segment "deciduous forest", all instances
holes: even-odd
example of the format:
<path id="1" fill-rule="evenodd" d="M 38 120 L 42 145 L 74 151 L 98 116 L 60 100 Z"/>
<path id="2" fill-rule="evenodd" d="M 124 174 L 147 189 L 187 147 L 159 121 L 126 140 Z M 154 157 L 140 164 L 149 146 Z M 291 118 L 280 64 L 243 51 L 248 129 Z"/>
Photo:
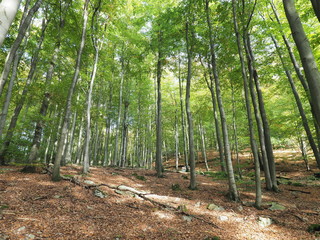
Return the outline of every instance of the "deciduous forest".
<path id="1" fill-rule="evenodd" d="M 73 0 L 1 0 L 0 8 L 0 239 L 198 239 L 202 240 L 235 239 L 320 239 L 320 71 L 320 5 L 318 0 Z"/>

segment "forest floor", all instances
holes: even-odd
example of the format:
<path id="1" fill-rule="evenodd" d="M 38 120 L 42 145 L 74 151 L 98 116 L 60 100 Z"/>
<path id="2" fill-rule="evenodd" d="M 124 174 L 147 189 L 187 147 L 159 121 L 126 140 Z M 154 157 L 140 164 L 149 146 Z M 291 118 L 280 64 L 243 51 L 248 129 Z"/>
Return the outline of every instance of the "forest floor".
<path id="1" fill-rule="evenodd" d="M 175 172 L 173 160 L 166 163 L 165 178 L 157 178 L 154 171 L 141 169 L 99 168 L 91 168 L 90 174 L 81 176 L 81 167 L 72 165 L 62 168 L 62 174 L 73 181 L 63 180 L 59 182 L 52 182 L 48 174 L 36 174 L 20 173 L 21 167 L 15 166 L 0 166 L 0 240 L 7 239 L 130 239 L 175 239 L 210 240 L 217 239 L 236 240 L 251 239 L 262 240 L 281 239 L 285 240 L 320 239 L 319 232 L 307 232 L 308 227 L 312 224 L 320 224 L 320 179 L 314 178 L 314 173 L 320 172 L 311 161 L 312 171 L 306 171 L 298 152 L 279 149 L 276 153 L 276 163 L 281 191 L 277 193 L 263 190 L 263 210 L 258 210 L 250 205 L 254 202 L 253 168 L 249 155 L 241 154 L 241 160 L 244 178 L 237 181 L 242 203 L 230 202 L 227 197 L 228 185 L 227 181 L 219 169 L 216 153 L 209 153 L 211 173 L 204 172 L 203 163 L 198 163 L 198 190 L 188 190 L 189 180 L 188 173 Z"/>

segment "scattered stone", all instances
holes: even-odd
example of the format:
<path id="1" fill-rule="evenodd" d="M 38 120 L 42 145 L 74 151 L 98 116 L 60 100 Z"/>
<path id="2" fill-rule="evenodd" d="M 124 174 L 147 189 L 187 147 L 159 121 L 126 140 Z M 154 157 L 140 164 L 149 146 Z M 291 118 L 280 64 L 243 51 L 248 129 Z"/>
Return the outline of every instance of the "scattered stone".
<path id="1" fill-rule="evenodd" d="M 200 207 L 201 206 L 201 202 L 197 202 L 195 205 L 195 207 Z"/>
<path id="2" fill-rule="evenodd" d="M 226 210 L 224 208 L 213 203 L 212 203 L 208 205 L 207 208 L 209 210 L 222 211 Z"/>
<path id="3" fill-rule="evenodd" d="M 126 196 L 135 197 L 135 194 L 131 192 L 127 191 L 115 190 L 116 193 L 120 195 Z"/>
<path id="4" fill-rule="evenodd" d="M 221 221 L 227 221 L 228 219 L 228 217 L 226 216 L 220 216 L 217 218 Z"/>
<path id="5" fill-rule="evenodd" d="M 25 226 L 18 228 L 15 232 L 16 234 L 20 234 L 26 230 L 26 227 Z"/>
<path id="6" fill-rule="evenodd" d="M 143 195 L 148 193 L 144 191 L 140 191 L 135 189 L 134 188 L 123 185 L 119 185 L 121 186 L 118 186 L 118 189 L 121 191 L 129 191 L 136 194 L 140 194 Z"/>
<path id="7" fill-rule="evenodd" d="M 272 206 L 268 209 L 273 211 L 276 210 L 284 210 L 287 208 L 285 207 L 280 204 L 273 202 L 272 201 Z"/>
<path id="8" fill-rule="evenodd" d="M 99 189 L 95 189 L 94 191 L 94 195 L 97 197 L 101 198 L 105 198 L 107 195 L 107 194 L 103 192 L 103 191 Z"/>
<path id="9" fill-rule="evenodd" d="M 26 238 L 25 236 L 24 240 L 31 240 L 36 238 L 36 236 L 32 234 L 26 234 Z"/>
<path id="10" fill-rule="evenodd" d="M 243 207 L 241 205 L 236 208 L 240 211 L 243 211 Z"/>
<path id="11" fill-rule="evenodd" d="M 181 218 L 184 220 L 188 222 L 191 222 L 193 218 L 194 217 L 189 216 L 185 216 L 185 215 Z"/>
<path id="12" fill-rule="evenodd" d="M 84 180 L 84 183 L 90 185 L 96 185 L 96 183 L 92 182 L 94 181 L 88 180 Z"/>
<path id="13" fill-rule="evenodd" d="M 57 199 L 62 198 L 63 198 L 63 197 L 59 195 L 55 195 L 53 198 Z"/>
<path id="14" fill-rule="evenodd" d="M 258 220 L 258 224 L 262 227 L 267 227 L 271 225 L 272 223 L 272 219 L 270 218 L 263 217 L 259 217 Z"/>
<path id="15" fill-rule="evenodd" d="M 9 238 L 9 236 L 5 234 L 0 234 L 0 240 L 8 240 Z"/>

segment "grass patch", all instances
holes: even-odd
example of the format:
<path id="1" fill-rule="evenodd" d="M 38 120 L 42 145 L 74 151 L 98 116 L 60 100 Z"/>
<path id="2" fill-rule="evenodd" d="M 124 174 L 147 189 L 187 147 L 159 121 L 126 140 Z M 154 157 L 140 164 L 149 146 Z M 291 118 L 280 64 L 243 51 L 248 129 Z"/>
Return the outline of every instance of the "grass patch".
<path id="1" fill-rule="evenodd" d="M 0 210 L 8 209 L 10 207 L 7 205 L 0 205 Z"/>
<path id="2" fill-rule="evenodd" d="M 171 187 L 172 190 L 175 191 L 181 191 L 181 186 L 178 184 L 172 184 Z"/>
<path id="3" fill-rule="evenodd" d="M 217 172 L 207 171 L 208 172 L 204 172 L 203 175 L 211 177 L 216 180 L 222 180 L 227 179 L 228 176 L 226 172 L 218 171 Z"/>
<path id="4" fill-rule="evenodd" d="M 133 176 L 137 179 L 142 181 L 146 181 L 147 179 L 146 180 L 145 176 L 139 175 L 137 173 L 133 173 L 132 176 Z"/>

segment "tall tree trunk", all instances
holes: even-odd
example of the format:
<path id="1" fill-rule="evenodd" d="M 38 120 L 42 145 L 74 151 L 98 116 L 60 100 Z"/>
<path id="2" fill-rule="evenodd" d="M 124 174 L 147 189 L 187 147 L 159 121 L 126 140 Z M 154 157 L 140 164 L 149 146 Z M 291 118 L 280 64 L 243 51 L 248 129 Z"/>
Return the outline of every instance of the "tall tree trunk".
<path id="1" fill-rule="evenodd" d="M 5 40 L 7 33 L 15 17 L 20 5 L 21 1 L 22 0 L 2 0 L 0 4 L 0 49 L 2 45 L 4 40 Z"/>
<path id="2" fill-rule="evenodd" d="M 111 165 L 117 166 L 119 161 L 118 159 L 119 153 L 119 138 L 121 119 L 122 110 L 123 92 L 123 88 L 125 73 L 124 59 L 121 59 L 121 77 L 119 93 L 119 106 L 118 113 L 117 126 L 115 140 L 114 154 L 113 159 L 113 164 Z"/>
<path id="3" fill-rule="evenodd" d="M 289 41 L 285 34 L 282 31 L 282 38 L 285 44 L 287 49 L 292 63 L 296 73 L 306 93 L 310 105 L 314 123 L 314 126 L 316 130 L 318 144 L 318 148 L 320 148 L 320 127 L 316 119 L 315 108 L 313 103 L 312 103 L 310 91 L 308 83 L 303 74 L 299 65 L 298 61 L 297 61 L 289 42 Z M 271 1 L 270 3 L 275 17 L 277 22 L 280 26 L 282 25 L 276 8 L 273 2 Z"/>
<path id="4" fill-rule="evenodd" d="M 311 100 L 314 107 L 315 115 L 317 123 L 320 127 L 320 73 L 317 66 L 314 56 L 311 49 L 310 44 L 304 30 L 298 14 L 295 8 L 294 0 L 283 0 L 284 9 L 291 29 L 292 35 L 298 49 L 303 68 L 305 72 L 306 77 L 310 90 Z"/>
<path id="5" fill-rule="evenodd" d="M 320 23 L 320 4 L 319 0 L 311 0 L 311 1 L 315 14 L 317 17 Z"/>
<path id="6" fill-rule="evenodd" d="M 186 87 L 186 99 L 185 101 L 187 117 L 188 122 L 189 144 L 189 152 L 190 174 L 190 184 L 189 188 L 193 190 L 197 188 L 196 177 L 195 166 L 195 162 L 194 141 L 194 136 L 193 123 L 191 110 L 190 105 L 190 90 L 191 86 L 192 70 L 193 47 L 193 43 L 191 42 L 190 41 L 189 30 L 190 24 L 187 19 L 186 28 L 186 45 L 187 51 L 188 65 L 188 69 Z M 192 29 L 191 31 L 191 35 L 193 35 Z"/>
<path id="7" fill-rule="evenodd" d="M 259 208 L 261 207 L 261 203 L 262 195 L 261 189 L 260 168 L 257 145 L 254 134 L 254 129 L 252 116 L 251 109 L 250 98 L 250 94 L 248 86 L 248 81 L 245 68 L 245 63 L 242 50 L 241 42 L 237 20 L 236 0 L 232 0 L 233 16 L 234 30 L 235 30 L 238 52 L 238 53 L 241 65 L 241 69 L 244 85 L 245 99 L 247 115 L 249 131 L 250 133 L 250 142 L 253 155 L 254 158 L 255 170 L 256 194 L 255 205 L 258 209 Z"/>
<path id="8" fill-rule="evenodd" d="M 122 143 L 121 150 L 120 167 L 125 167 L 127 162 L 127 155 L 128 137 L 128 124 L 127 119 L 128 113 L 129 101 L 126 100 L 124 103 L 124 114 L 123 121 L 122 134 L 122 138 L 121 145 Z"/>
<path id="9" fill-rule="evenodd" d="M 200 120 L 200 123 L 198 127 L 199 127 L 199 131 L 201 139 L 201 144 L 202 156 L 204 160 L 205 164 L 206 170 L 209 171 L 209 168 L 207 158 L 206 148 L 205 137 L 205 132 L 202 124 Z"/>
<path id="10" fill-rule="evenodd" d="M 220 160 L 220 167 L 222 172 L 226 172 L 225 159 L 224 155 L 223 138 L 222 139 L 221 134 L 220 123 L 218 117 L 218 110 L 216 97 L 215 92 L 214 83 L 214 79 L 212 75 L 212 71 L 210 71 L 210 63 L 208 62 L 209 75 L 210 81 L 208 80 L 207 73 L 208 72 L 204 71 L 204 77 L 211 94 L 212 105 L 213 109 L 214 118 L 215 126 L 215 132 L 218 145 L 219 154 Z M 204 64 L 202 62 L 203 67 L 205 68 Z"/>
<path id="11" fill-rule="evenodd" d="M 303 126 L 305 131 L 310 145 L 313 151 L 318 166 L 320 169 L 320 154 L 312 135 L 304 109 L 297 90 L 296 88 L 290 72 L 285 64 L 280 48 L 277 43 L 276 39 L 272 36 L 272 39 L 276 48 L 277 52 L 282 64 L 287 77 L 289 82 L 296 101 L 297 106 L 301 117 Z"/>
<path id="12" fill-rule="evenodd" d="M 11 65 L 13 61 L 15 55 L 26 33 L 26 32 L 29 27 L 31 22 L 34 15 L 38 10 L 43 1 L 44 0 L 37 0 L 37 1 L 32 8 L 31 8 L 23 21 L 23 22 L 19 28 L 18 35 L 14 42 L 6 59 L 3 71 L 0 77 L 0 97 L 2 94 L 2 92 L 5 85 L 7 81 L 10 71 Z"/>
<path id="13" fill-rule="evenodd" d="M 163 173 L 162 152 L 162 116 L 161 87 L 161 82 L 163 65 L 162 46 L 162 33 L 161 30 L 158 34 L 158 42 L 159 46 L 158 52 L 157 73 L 157 104 L 156 125 L 156 159 L 155 163 L 157 175 L 158 178 L 163 177 Z"/>
<path id="14" fill-rule="evenodd" d="M 220 111 L 220 114 L 222 129 L 224 145 L 224 151 L 226 159 L 226 164 L 228 176 L 229 186 L 229 198 L 234 201 L 238 201 L 240 200 L 236 185 L 235 180 L 232 162 L 231 156 L 231 152 L 229 140 L 227 123 L 226 116 L 223 104 L 221 91 L 220 86 L 220 80 L 218 74 L 217 66 L 216 61 L 216 55 L 215 51 L 213 38 L 212 34 L 213 34 L 210 16 L 209 2 L 210 1 L 206 0 L 206 10 L 207 22 L 209 30 L 210 47 L 211 57 L 211 63 L 212 71 L 214 76 L 216 93 L 219 111 Z"/>
<path id="15" fill-rule="evenodd" d="M 65 139 L 67 135 L 67 131 L 68 123 L 70 117 L 71 111 L 72 99 L 76 84 L 77 84 L 78 78 L 80 71 L 80 67 L 82 54 L 85 43 L 88 17 L 88 8 L 89 0 L 86 0 L 84 4 L 83 25 L 82 30 L 82 34 L 80 46 L 78 53 L 75 69 L 75 71 L 71 85 L 69 89 L 68 95 L 65 108 L 65 112 L 63 122 L 60 133 L 60 138 L 58 142 L 58 146 L 55 160 L 52 178 L 53 181 L 59 181 L 61 177 L 60 176 L 60 165 L 63 154 L 63 150 Z"/>
<path id="16" fill-rule="evenodd" d="M 179 170 L 179 137 L 178 120 L 178 111 L 176 108 L 175 115 L 175 168 L 178 173 Z"/>
<path id="17" fill-rule="evenodd" d="M 243 44 L 244 44 L 247 57 L 247 60 L 250 78 L 248 79 L 249 81 L 249 89 L 251 94 L 251 98 L 252 102 L 258 130 L 262 159 L 263 167 L 265 175 L 266 184 L 266 188 L 270 191 L 273 187 L 271 177 L 270 175 L 269 164 L 267 156 L 266 148 L 265 143 L 265 136 L 263 127 L 262 122 L 260 117 L 259 108 L 253 81 L 254 81 L 254 74 L 256 74 L 256 70 L 254 66 L 254 59 L 252 58 L 252 54 L 249 52 L 252 52 L 251 48 L 249 34 L 245 32 L 243 35 Z"/>
<path id="18" fill-rule="evenodd" d="M 239 152 L 238 145 L 237 123 L 236 125 L 236 108 L 235 93 L 234 86 L 231 80 L 232 98 L 232 111 L 233 127 L 233 131 L 235 146 L 235 152 L 236 156 L 237 168 L 240 180 L 241 178 L 242 180 L 242 173 L 240 165 Z"/>
<path id="19" fill-rule="evenodd" d="M 181 127 L 183 143 L 184 163 L 185 161 L 186 170 L 188 173 L 189 169 L 188 155 L 187 146 L 187 142 L 185 130 L 185 117 L 183 103 L 183 91 L 181 75 L 181 60 L 179 57 L 179 88 L 180 104 L 181 122 Z"/>
<path id="20" fill-rule="evenodd" d="M 92 95 L 93 87 L 96 76 L 97 69 L 99 58 L 99 50 L 98 46 L 95 46 L 95 57 L 94 64 L 91 76 L 90 84 L 87 96 L 87 100 L 86 119 L 86 127 L 85 144 L 84 153 L 83 170 L 82 170 L 85 175 L 89 172 L 89 158 L 90 150 L 91 126 L 91 113 L 92 99 Z"/>

